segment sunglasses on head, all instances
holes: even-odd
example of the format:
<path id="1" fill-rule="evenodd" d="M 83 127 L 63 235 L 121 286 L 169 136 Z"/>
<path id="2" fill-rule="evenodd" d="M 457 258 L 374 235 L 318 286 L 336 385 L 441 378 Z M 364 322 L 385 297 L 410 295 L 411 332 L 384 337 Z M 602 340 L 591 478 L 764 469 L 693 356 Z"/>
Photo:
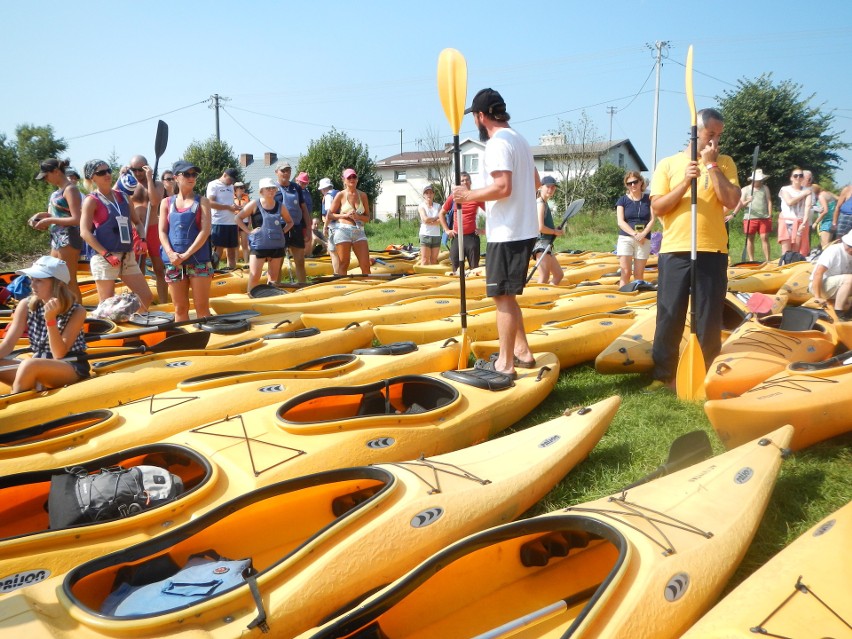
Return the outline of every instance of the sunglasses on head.
<path id="1" fill-rule="evenodd" d="M 105 168 L 107 169 L 103 169 L 95 171 L 94 174 L 96 176 L 100 176 L 111 175 L 113 169 L 109 168 Z"/>
<path id="2" fill-rule="evenodd" d="M 802 173 L 793 173 L 792 176 L 794 178 L 800 178 L 804 177 L 804 174 Z"/>
<path id="3" fill-rule="evenodd" d="M 632 186 L 639 183 L 641 181 L 639 180 L 630 180 L 632 181 L 628 181 L 625 183 L 629 186 Z"/>

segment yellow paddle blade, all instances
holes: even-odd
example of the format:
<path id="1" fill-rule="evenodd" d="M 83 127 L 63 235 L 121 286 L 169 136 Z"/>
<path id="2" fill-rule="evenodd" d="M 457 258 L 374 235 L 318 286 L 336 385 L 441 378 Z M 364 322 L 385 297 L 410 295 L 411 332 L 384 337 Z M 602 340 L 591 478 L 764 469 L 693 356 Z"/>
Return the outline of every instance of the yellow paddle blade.
<path id="1" fill-rule="evenodd" d="M 438 61 L 437 80 L 441 104 L 454 135 L 458 135 L 464 114 L 467 85 L 467 69 L 466 62 L 462 54 L 457 49 L 447 48 L 440 53 Z"/>
<path id="2" fill-rule="evenodd" d="M 693 84 L 693 46 L 690 44 L 687 55 L 685 77 L 685 92 L 691 115 L 691 120 L 692 126 L 697 126 L 697 118 L 694 95 Z"/>
<path id="3" fill-rule="evenodd" d="M 706 374 L 705 364 L 702 350 L 696 334 L 692 332 L 686 347 L 679 360 L 676 377 L 676 394 L 679 399 L 694 401 L 705 399 L 704 381 Z"/>
<path id="4" fill-rule="evenodd" d="M 460 370 L 468 368 L 468 363 L 471 350 L 471 342 L 470 337 L 465 328 L 463 330 L 461 340 L 461 345 L 457 369 Z"/>

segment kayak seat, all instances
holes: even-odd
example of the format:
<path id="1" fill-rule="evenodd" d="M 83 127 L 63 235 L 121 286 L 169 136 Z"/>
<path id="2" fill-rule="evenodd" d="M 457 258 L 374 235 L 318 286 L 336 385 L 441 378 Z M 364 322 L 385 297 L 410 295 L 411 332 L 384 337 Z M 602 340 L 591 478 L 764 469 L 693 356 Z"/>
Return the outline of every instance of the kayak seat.
<path id="1" fill-rule="evenodd" d="M 335 516 L 339 517 L 345 514 L 371 498 L 382 489 L 385 485 L 377 485 L 334 498 L 332 501 L 332 511 Z"/>
<path id="2" fill-rule="evenodd" d="M 364 394 L 357 411 L 357 416 L 378 415 L 388 414 L 390 405 L 383 393 L 379 391 L 371 391 Z"/>
<path id="3" fill-rule="evenodd" d="M 783 309 L 781 323 L 778 327 L 782 330 L 791 331 L 806 331 L 814 328 L 819 317 L 819 311 L 816 309 L 812 309 L 801 307 L 790 306 Z"/>
<path id="4" fill-rule="evenodd" d="M 366 348 L 362 348 L 353 350 L 353 355 L 401 355 L 410 353 L 418 350 L 417 344 L 411 341 L 406 341 L 402 342 L 396 342 L 378 347 Z"/>
<path id="5" fill-rule="evenodd" d="M 265 284 L 259 284 L 247 293 L 250 298 L 266 298 L 287 294 L 273 285 Z"/>
<path id="6" fill-rule="evenodd" d="M 340 367 L 355 361 L 357 353 L 352 354 L 338 354 L 321 357 L 302 363 L 285 370 L 289 371 L 305 371 L 328 370 Z"/>
<path id="7" fill-rule="evenodd" d="M 815 371 L 826 370 L 837 367 L 847 365 L 852 357 L 852 351 L 847 351 L 823 361 L 817 362 L 795 362 L 790 364 L 789 369 L 795 371 Z"/>
<path id="8" fill-rule="evenodd" d="M 551 557 L 566 557 L 572 549 L 579 549 L 587 547 L 593 535 L 584 531 L 556 531 L 530 541 L 522 545 L 520 549 L 520 561 L 525 567 L 546 566 Z"/>
<path id="9" fill-rule="evenodd" d="M 497 372 L 480 369 L 466 369 L 464 370 L 454 370 L 442 372 L 441 375 L 446 378 L 456 382 L 473 386 L 477 388 L 494 391 L 500 391 L 512 387 L 514 383 L 511 377 Z"/>

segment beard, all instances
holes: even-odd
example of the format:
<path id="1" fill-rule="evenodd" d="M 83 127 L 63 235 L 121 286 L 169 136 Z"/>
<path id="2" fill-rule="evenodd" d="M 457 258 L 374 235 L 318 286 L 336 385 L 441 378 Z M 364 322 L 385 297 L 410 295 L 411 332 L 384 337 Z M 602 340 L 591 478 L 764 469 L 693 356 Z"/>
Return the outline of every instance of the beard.
<path id="1" fill-rule="evenodd" d="M 487 142 L 489 139 L 489 135 L 487 130 L 485 126 L 480 122 L 482 121 L 477 121 L 477 127 L 479 132 L 480 142 Z"/>

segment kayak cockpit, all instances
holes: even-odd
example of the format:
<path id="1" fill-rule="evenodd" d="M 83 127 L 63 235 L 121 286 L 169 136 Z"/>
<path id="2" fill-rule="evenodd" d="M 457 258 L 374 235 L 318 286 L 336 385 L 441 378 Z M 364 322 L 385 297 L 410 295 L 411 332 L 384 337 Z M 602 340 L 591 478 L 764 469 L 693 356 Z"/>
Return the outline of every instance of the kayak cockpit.
<path id="1" fill-rule="evenodd" d="M 460 636 L 481 639 L 512 636 L 521 629 L 535 629 L 528 636 L 559 636 L 567 638 L 580 626 L 618 574 L 627 556 L 628 544 L 619 531 L 600 520 L 574 515 L 558 515 L 523 520 L 473 535 L 436 554 L 376 597 L 345 614 L 313 636 L 317 639 L 336 637 L 379 637 L 390 639 Z"/>
<path id="2" fill-rule="evenodd" d="M 208 482 L 212 474 L 212 468 L 206 459 L 194 451 L 182 446 L 165 444 L 155 444 L 131 449 L 84 463 L 72 469 L 55 469 L 14 474 L 0 477 L 0 545 L 6 540 L 62 530 L 92 526 L 153 510 L 193 493 Z M 125 470 L 138 467 L 158 468 L 176 478 L 174 497 L 148 501 L 148 505 L 127 508 L 122 514 L 114 514 L 107 507 L 97 514 L 94 508 L 87 512 L 73 513 L 77 506 L 76 496 L 78 492 L 77 479 L 98 473 L 104 469 L 109 469 L 117 473 L 119 468 Z"/>
<path id="3" fill-rule="evenodd" d="M 454 386 L 438 379 L 421 375 L 406 375 L 392 378 L 361 386 L 324 388 L 306 392 L 282 404 L 277 413 L 278 420 L 288 431 L 297 432 L 339 430 L 366 426 L 370 418 L 390 416 L 399 417 L 428 414 L 450 406 L 459 400 L 459 392 Z"/>
<path id="4" fill-rule="evenodd" d="M 63 584 L 63 593 L 72 604 L 71 613 L 86 625 L 121 632 L 123 622 L 144 620 L 149 632 L 168 623 L 181 623 L 189 615 L 200 624 L 206 618 L 219 617 L 230 607 L 259 606 L 259 614 L 265 614 L 251 592 L 259 587 L 268 588 L 270 580 L 285 577 L 303 561 L 312 562 L 314 553 L 338 535 L 345 533 L 361 515 L 382 503 L 396 488 L 396 477 L 382 468 L 358 467 L 314 474 L 270 485 L 237 497 L 185 525 L 151 540 L 82 564 L 67 574 Z"/>

